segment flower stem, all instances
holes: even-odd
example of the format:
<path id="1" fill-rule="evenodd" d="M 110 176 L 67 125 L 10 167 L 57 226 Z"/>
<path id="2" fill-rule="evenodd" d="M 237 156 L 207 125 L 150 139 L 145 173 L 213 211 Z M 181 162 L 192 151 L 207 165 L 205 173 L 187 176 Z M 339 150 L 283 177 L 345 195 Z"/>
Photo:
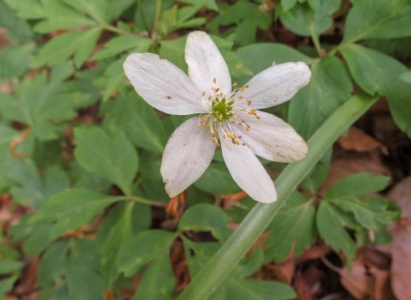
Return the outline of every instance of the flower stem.
<path id="1" fill-rule="evenodd" d="M 178 300 L 187 300 L 206 299 L 230 273 L 273 219 L 292 192 L 296 189 L 297 185 L 304 179 L 327 150 L 342 133 L 347 128 L 352 124 L 375 103 L 377 98 L 372 98 L 364 94 L 357 94 L 344 103 L 341 107 L 334 112 L 313 135 L 308 142 L 309 148 L 309 152 L 304 160 L 287 166 L 275 182 L 277 190 L 278 199 L 275 204 L 267 204 L 257 203 L 244 219 L 237 229 L 201 270 L 186 289 L 179 297 Z"/>

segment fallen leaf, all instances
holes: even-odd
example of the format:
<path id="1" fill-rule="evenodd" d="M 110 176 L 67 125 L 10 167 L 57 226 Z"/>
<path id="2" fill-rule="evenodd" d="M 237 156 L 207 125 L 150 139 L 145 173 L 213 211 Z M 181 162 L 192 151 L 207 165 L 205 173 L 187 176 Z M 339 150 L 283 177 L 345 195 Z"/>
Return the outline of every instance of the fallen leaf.
<path id="1" fill-rule="evenodd" d="M 383 154 L 388 155 L 388 151 L 386 147 L 378 141 L 355 127 L 350 127 L 349 131 L 347 136 L 341 137 L 338 140 L 338 142 L 343 149 L 348 150 L 353 150 L 359 152 L 369 152 L 377 149 L 381 151 Z"/>
<path id="2" fill-rule="evenodd" d="M 393 291 L 398 300 L 407 300 L 411 299 L 411 286 L 410 282 L 411 274 L 411 233 L 408 226 L 393 226 L 390 230 L 393 236 L 393 241 L 389 248 L 388 248 L 392 256 L 391 275 L 391 283 Z M 411 219 L 411 177 L 407 177 L 407 178 L 398 183 L 389 193 L 387 198 L 395 200 L 398 205 L 402 208 L 402 219 Z"/>

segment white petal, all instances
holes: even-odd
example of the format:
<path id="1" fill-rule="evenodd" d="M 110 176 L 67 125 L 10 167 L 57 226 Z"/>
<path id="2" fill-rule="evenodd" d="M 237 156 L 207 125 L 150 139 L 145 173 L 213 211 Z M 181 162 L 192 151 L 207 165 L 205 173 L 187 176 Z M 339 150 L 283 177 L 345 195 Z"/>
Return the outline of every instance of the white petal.
<path id="1" fill-rule="evenodd" d="M 152 106 L 159 110 L 169 114 L 180 115 L 184 115 L 205 112 L 201 102 L 201 93 L 190 79 L 184 72 L 168 61 L 161 58 L 157 55 L 149 53 L 135 53 L 128 56 L 124 63 L 124 70 L 128 78 L 138 94 L 147 102 Z"/>
<path id="2" fill-rule="evenodd" d="M 231 90 L 231 77 L 226 63 L 217 47 L 210 37 L 204 32 L 196 31 L 188 34 L 185 50 L 185 59 L 188 65 L 188 73 L 190 77 L 202 92 L 205 92 L 207 98 L 214 95 L 212 93 L 212 88 L 219 88 L 219 92 L 223 92 L 225 94 L 230 94 Z"/>
<path id="3" fill-rule="evenodd" d="M 200 120 L 197 116 L 186 121 L 176 129 L 167 143 L 163 156 L 161 168 L 161 172 L 165 186 L 166 191 L 170 197 L 176 196 L 197 180 L 204 172 L 212 160 L 215 150 L 215 145 L 211 138 L 210 132 L 205 128 L 200 129 L 198 125 Z"/>
<path id="4" fill-rule="evenodd" d="M 301 62 L 294 62 L 290 63 L 286 63 L 273 66 L 261 72 L 252 78 L 245 86 L 249 87 L 237 93 L 236 98 L 243 96 L 242 101 L 236 100 L 238 105 L 244 105 L 245 100 L 251 100 L 252 102 L 251 106 L 254 108 L 259 109 L 265 108 L 277 105 L 289 100 L 303 87 L 308 84 L 311 76 L 311 71 L 305 63 Z"/>
<path id="5" fill-rule="evenodd" d="M 250 197 L 259 202 L 268 203 L 276 201 L 277 197 L 275 188 L 273 182 L 263 166 L 251 150 L 247 146 L 237 145 L 232 143 L 231 140 L 222 138 L 220 134 L 220 141 L 222 149 L 223 157 L 231 175 L 240 188 L 244 190 Z"/>
<path id="6" fill-rule="evenodd" d="M 243 128 L 239 129 L 242 133 L 238 133 L 246 144 L 255 154 L 268 160 L 280 162 L 294 162 L 304 158 L 308 151 L 307 145 L 303 138 L 288 124 L 274 115 L 259 111 L 256 112 L 260 119 L 248 116 L 248 117 L 243 117 L 250 127 L 250 131 L 245 131 Z"/>

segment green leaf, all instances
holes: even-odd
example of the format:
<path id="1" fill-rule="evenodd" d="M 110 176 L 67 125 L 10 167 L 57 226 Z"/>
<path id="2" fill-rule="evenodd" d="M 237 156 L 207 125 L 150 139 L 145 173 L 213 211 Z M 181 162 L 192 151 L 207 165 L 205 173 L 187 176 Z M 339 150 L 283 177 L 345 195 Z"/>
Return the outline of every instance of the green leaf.
<path id="1" fill-rule="evenodd" d="M 69 57 L 73 56 L 75 65 L 78 68 L 89 58 L 102 31 L 102 28 L 93 28 L 88 30 L 76 31 L 65 33 L 54 38 L 45 45 L 43 46 L 38 55 L 32 62 L 32 67 L 49 66 L 53 66 L 66 61 Z"/>
<path id="2" fill-rule="evenodd" d="M 123 131 L 133 144 L 139 147 L 158 153 L 163 153 L 167 138 L 167 134 L 154 109 L 149 105 L 133 91 L 128 93 L 121 93 L 115 101 L 108 102 L 103 106 L 102 111 L 105 117 L 104 127 L 113 132 L 118 132 Z"/>
<path id="3" fill-rule="evenodd" d="M 307 140 L 315 131 L 343 102 L 349 98 L 352 90 L 352 84 L 348 73 L 345 66 L 340 60 L 333 56 L 326 56 L 312 66 L 312 76 L 308 85 L 299 92 L 297 94 L 290 103 L 288 118 L 288 122 Z"/>
<path id="4" fill-rule="evenodd" d="M 55 239 L 67 231 L 75 229 L 82 225 L 91 221 L 93 217 L 102 212 L 104 208 L 117 200 L 116 198 L 92 191 L 89 190 L 73 189 L 55 194 L 46 201 L 41 207 L 37 213 L 31 220 L 31 222 L 37 222 L 54 221 L 55 223 L 51 232 L 51 237 Z"/>
<path id="5" fill-rule="evenodd" d="M 17 11 L 17 15 L 22 18 L 29 19 L 40 19 L 45 17 L 46 15 L 43 6 L 37 1 L 39 0 L 22 0 L 18 1 L 12 0 L 4 0 L 12 9 Z"/>
<path id="6" fill-rule="evenodd" d="M 281 21 L 287 28 L 299 35 L 306 36 L 318 36 L 332 26 L 333 22 L 332 16 L 339 8 L 341 4 L 341 0 L 307 0 L 307 3 L 296 5 L 292 8 L 288 10 L 284 9 L 284 5 L 279 6 L 279 13 Z"/>
<path id="7" fill-rule="evenodd" d="M 316 222 L 318 231 L 320 235 L 328 245 L 329 245 L 336 251 L 343 251 L 349 261 L 355 258 L 356 252 L 355 246 L 353 241 L 349 235 L 344 227 L 345 225 L 345 220 L 341 218 L 340 214 L 332 205 L 325 202 L 321 202 L 318 210 Z"/>
<path id="8" fill-rule="evenodd" d="M 37 168 L 33 161 L 28 159 L 15 161 L 12 168 L 9 172 L 8 176 L 15 184 L 11 190 L 14 200 L 19 204 L 36 208 L 39 208 L 48 197 L 69 187 L 69 181 L 65 172 L 57 167 L 48 168 L 43 176 L 39 175 Z"/>
<path id="9" fill-rule="evenodd" d="M 6 46 L 0 49 L 0 78 L 8 78 L 19 77 L 23 75 L 28 69 L 29 61 L 29 57 L 32 53 L 35 47 L 34 43 L 30 43 L 25 45 L 17 47 L 11 46 Z"/>
<path id="10" fill-rule="evenodd" d="M 328 175 L 330 167 L 332 155 L 332 146 L 318 162 L 308 176 L 303 180 L 302 184 L 304 188 L 305 188 L 313 194 L 316 194 L 319 189 L 323 183 L 326 179 Z"/>
<path id="11" fill-rule="evenodd" d="M 282 8 L 284 11 L 285 12 L 286 12 L 290 9 L 297 5 L 298 0 L 281 0 L 281 4 Z"/>
<path id="12" fill-rule="evenodd" d="M 219 10 L 215 0 L 181 0 L 181 2 L 194 5 L 195 6 L 201 8 L 201 7 L 205 7 L 212 10 L 217 11 Z"/>
<path id="13" fill-rule="evenodd" d="M 106 226 L 99 226 L 99 236 L 100 238 L 102 228 L 108 232 L 103 233 L 106 235 L 102 243 L 100 251 L 102 258 L 102 270 L 107 283 L 107 287 L 111 289 L 113 283 L 117 278 L 120 273 L 116 265 L 116 261 L 121 249 L 124 245 L 133 235 L 132 220 L 132 214 L 134 206 L 134 202 L 128 202 L 130 203 L 117 205 L 113 211 L 109 214 L 115 214 L 117 218 L 116 222 L 109 228 Z M 106 218 L 102 221 L 105 222 L 109 218 Z"/>
<path id="14" fill-rule="evenodd" d="M 159 51 L 159 55 L 163 58 L 168 60 L 184 71 L 187 71 L 187 65 L 184 58 L 184 52 L 186 41 L 187 36 L 184 36 L 179 38 L 171 40 L 162 41 L 161 46 Z"/>
<path id="15" fill-rule="evenodd" d="M 94 19 L 101 23 L 108 23 L 109 21 L 107 8 L 108 10 L 108 1 L 106 0 L 95 0 L 91 1 L 75 0 L 64 0 L 62 1 L 71 6 L 80 12 L 84 12 L 91 16 Z"/>
<path id="16" fill-rule="evenodd" d="M 391 57 L 373 50 L 357 45 L 350 45 L 352 46 L 342 47 L 340 51 L 347 63 L 350 71 L 354 79 L 360 87 L 370 94 L 379 94 L 387 97 L 391 113 L 396 123 L 401 130 L 406 131 L 409 136 L 411 136 L 411 104 L 411 84 L 403 81 L 399 78 L 403 73 L 408 71 L 407 67 Z"/>
<path id="17" fill-rule="evenodd" d="M 138 169 L 138 157 L 135 149 L 129 140 L 125 137 L 124 133 L 120 132 L 112 139 L 101 129 L 96 126 L 90 127 L 82 127 L 74 129 L 75 144 L 76 142 L 75 157 L 81 166 L 88 171 L 106 178 L 121 188 L 125 194 L 130 194 L 131 186 Z"/>
<path id="18" fill-rule="evenodd" d="M 136 300 L 142 299 L 159 300 L 168 300 L 173 298 L 172 295 L 174 290 L 175 282 L 174 275 L 168 255 L 161 255 L 152 262 L 148 268 L 144 273 L 140 281 L 136 292 L 133 299 Z"/>
<path id="19" fill-rule="evenodd" d="M 330 188 L 327 192 L 325 196 L 327 198 L 335 198 L 343 196 L 351 196 L 356 197 L 364 195 L 368 195 L 382 190 L 387 187 L 389 182 L 390 178 L 386 176 L 376 176 L 371 173 L 358 173 L 346 177 L 340 180 Z"/>
<path id="20" fill-rule="evenodd" d="M 0 262 L 0 275 L 3 275 L 11 273 L 15 273 L 19 271 L 24 265 L 24 263 L 23 262 L 12 259 L 5 258 L 7 259 L 2 258 L 2 259 Z"/>
<path id="21" fill-rule="evenodd" d="M 308 201 L 300 194 L 296 192 L 288 200 L 285 207 L 282 209 L 273 221 L 269 228 L 271 233 L 265 243 L 270 247 L 265 250 L 266 256 L 269 259 L 274 258 L 276 262 L 283 262 L 294 248 L 295 257 L 299 257 L 310 245 L 314 243 L 317 236 L 317 232 L 315 222 L 315 215 L 316 211 L 314 205 Z"/>
<path id="22" fill-rule="evenodd" d="M 241 62 L 243 63 L 252 70 L 254 74 L 256 74 L 268 68 L 274 64 L 279 64 L 292 61 L 302 61 L 308 63 L 312 62 L 312 59 L 291 47 L 281 44 L 269 43 L 260 43 L 256 44 L 253 44 L 242 47 L 237 50 L 237 54 L 239 57 Z"/>
<path id="23" fill-rule="evenodd" d="M 134 36 L 123 35 L 123 36 L 114 37 L 104 44 L 103 48 L 94 55 L 93 55 L 92 59 L 99 60 L 114 56 L 127 51 L 138 52 L 148 52 L 152 42 L 151 39 Z"/>
<path id="24" fill-rule="evenodd" d="M 389 1 L 383 0 L 366 1 L 357 0 L 352 1 L 353 5 L 346 19 L 345 32 L 343 43 L 345 44 L 352 43 L 359 40 L 373 38 L 394 38 L 407 36 L 411 35 L 411 3 L 406 0 L 393 0 Z"/>
<path id="25" fill-rule="evenodd" d="M 211 163 L 203 175 L 198 179 L 194 185 L 201 190 L 211 193 L 216 194 L 232 194 L 240 191 L 239 186 L 235 183 L 226 166 L 224 163 Z"/>
<path id="26" fill-rule="evenodd" d="M 0 26 L 7 28 L 7 38 L 13 42 L 19 44 L 23 43 L 32 42 L 33 34 L 28 22 L 18 17 L 14 11 L 3 1 L 0 1 Z"/>
<path id="27" fill-rule="evenodd" d="M 83 299 L 101 299 L 104 295 L 104 282 L 102 276 L 101 278 L 98 253 L 94 242 L 90 240 L 77 240 L 70 244 L 70 254 L 65 261 L 64 269 L 70 300 Z"/>
<path id="28" fill-rule="evenodd" d="M 169 248 L 175 237 L 175 235 L 161 230 L 147 230 L 135 236 L 127 241 L 125 245 L 121 249 L 117 261 L 117 265 L 120 271 L 124 272 L 125 276 L 129 277 L 136 273 L 137 271 L 147 263 L 161 256 L 168 256 Z"/>
<path id="29" fill-rule="evenodd" d="M 210 231 L 215 238 L 221 241 L 226 239 L 231 235 L 231 231 L 228 227 L 230 220 L 229 218 L 221 209 L 209 204 L 197 204 L 185 212 L 180 221 L 178 229 L 180 231 Z"/>

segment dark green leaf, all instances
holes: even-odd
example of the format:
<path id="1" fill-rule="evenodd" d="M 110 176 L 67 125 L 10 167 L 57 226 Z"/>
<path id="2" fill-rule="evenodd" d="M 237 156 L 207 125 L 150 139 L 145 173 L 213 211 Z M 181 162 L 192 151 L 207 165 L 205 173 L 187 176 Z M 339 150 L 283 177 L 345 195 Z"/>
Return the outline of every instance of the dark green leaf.
<path id="1" fill-rule="evenodd" d="M 280 262 L 286 259 L 292 250 L 294 249 L 295 257 L 299 257 L 316 239 L 317 233 L 315 222 L 315 215 L 316 211 L 314 205 L 308 201 L 300 194 L 295 192 L 287 202 L 285 207 L 280 212 L 273 221 L 269 228 L 270 232 L 270 235 L 266 241 L 266 243 L 269 247 L 265 250 L 267 258 L 274 258 L 276 262 Z"/>
<path id="2" fill-rule="evenodd" d="M 329 245 L 336 251 L 343 251 L 349 261 L 354 259 L 356 252 L 355 245 L 353 241 L 349 235 L 344 227 L 346 222 L 341 217 L 341 216 L 331 204 L 325 202 L 321 202 L 318 211 L 316 220 L 318 231 L 320 235 L 328 245 Z"/>
<path id="3" fill-rule="evenodd" d="M 411 3 L 406 0 L 393 0 L 389 1 L 383 0 L 365 1 L 359 0 L 355 0 L 351 9 L 347 17 L 345 28 L 344 43 L 351 43 L 362 39 L 375 38 L 393 38 L 411 35 Z"/>
<path id="4" fill-rule="evenodd" d="M 227 239 L 231 233 L 231 231 L 228 227 L 230 220 L 228 216 L 220 209 L 212 205 L 206 204 L 199 204 L 192 207 L 186 211 L 180 221 L 179 226 L 179 231 L 210 231 L 214 237 L 221 241 Z"/>
<path id="5" fill-rule="evenodd" d="M 317 63 L 312 66 L 312 76 L 308 85 L 299 92 L 297 94 L 290 103 L 288 119 L 289 123 L 307 140 L 315 131 L 343 102 L 349 98 L 352 90 L 352 84 L 348 73 L 345 66 L 340 60 L 333 56 L 326 56 Z"/>
<path id="6" fill-rule="evenodd" d="M 211 163 L 205 172 L 198 180 L 194 185 L 201 190 L 211 193 L 218 194 L 230 194 L 235 193 L 240 191 L 240 189 L 233 179 L 224 163 Z"/>
<path id="7" fill-rule="evenodd" d="M 162 124 L 159 119 L 154 109 L 133 92 L 131 93 L 122 93 L 115 101 L 107 103 L 105 107 L 103 107 L 103 112 L 106 116 L 104 126 L 109 130 L 115 132 L 123 131 L 134 145 L 158 153 L 163 153 L 167 139 L 167 135 Z"/>
<path id="8" fill-rule="evenodd" d="M 372 194 L 382 190 L 387 187 L 389 182 L 390 178 L 385 176 L 376 176 L 371 173 L 358 173 L 346 177 L 342 179 L 332 186 L 327 192 L 325 196 L 327 198 L 336 198 L 342 196 L 351 196 L 355 197 Z"/>
<path id="9" fill-rule="evenodd" d="M 131 142 L 125 137 L 124 133 L 120 132 L 113 138 L 108 137 L 106 133 L 95 125 L 94 127 L 84 127 L 76 128 L 74 132 L 75 140 L 77 146 L 75 150 L 75 157 L 81 166 L 88 171 L 106 178 L 121 188 L 124 193 L 130 194 L 131 186 L 137 171 L 138 165 L 138 156 Z"/>
<path id="10" fill-rule="evenodd" d="M 82 225 L 91 221 L 94 216 L 102 212 L 105 207 L 116 201 L 116 198 L 88 190 L 74 189 L 55 194 L 45 202 L 31 220 L 33 222 L 55 221 L 55 223 L 51 233 L 51 238 L 56 238 L 67 231 L 75 229 Z"/>
<path id="11" fill-rule="evenodd" d="M 120 251 L 117 261 L 117 268 L 128 277 L 134 274 L 143 266 L 147 263 L 161 256 L 168 256 L 169 248 L 175 237 L 175 235 L 161 230 L 149 230 L 140 233 L 127 241 Z"/>
<path id="12" fill-rule="evenodd" d="M 348 66 L 353 77 L 359 86 L 364 89 L 367 93 L 372 94 L 378 93 L 387 97 L 392 115 L 399 128 L 407 132 L 408 135 L 411 136 L 411 105 L 411 84 L 403 81 L 399 78 L 403 73 L 408 71 L 407 67 L 391 57 L 373 50 L 357 45 L 350 45 L 352 46 L 342 48 L 341 52 L 347 62 Z"/>

